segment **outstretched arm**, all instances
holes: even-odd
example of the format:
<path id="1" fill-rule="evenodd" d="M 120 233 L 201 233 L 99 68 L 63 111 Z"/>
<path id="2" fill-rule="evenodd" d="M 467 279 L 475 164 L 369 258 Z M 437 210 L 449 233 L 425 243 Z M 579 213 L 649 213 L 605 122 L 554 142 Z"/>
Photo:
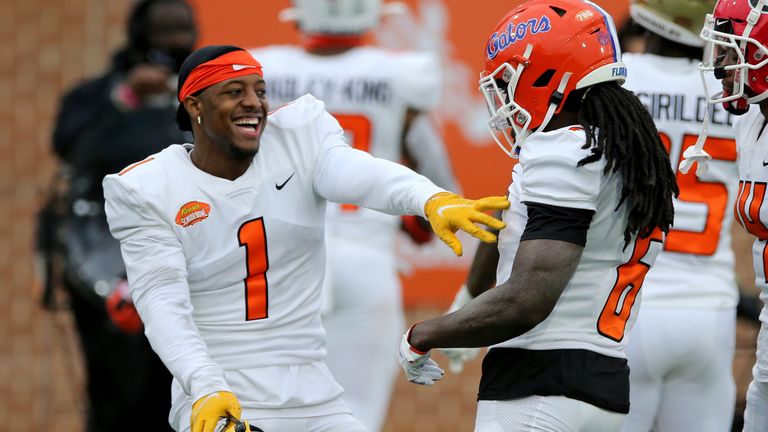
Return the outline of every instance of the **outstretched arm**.
<path id="1" fill-rule="evenodd" d="M 400 351 L 400 362 L 412 382 L 417 382 L 422 378 L 413 368 L 429 360 L 429 350 L 433 348 L 458 348 L 488 346 L 514 338 L 530 330 L 548 317 L 577 268 L 586 242 L 586 234 L 593 214 L 591 210 L 575 209 L 528 203 L 528 221 L 517 248 L 509 280 L 494 288 L 486 290 L 473 300 L 469 300 L 469 294 L 461 291 L 456 299 L 464 298 L 464 306 L 447 315 L 415 324 L 403 338 Z M 450 356 L 450 349 L 448 356 L 454 371 L 460 371 L 464 356 Z"/>
<path id="2" fill-rule="evenodd" d="M 351 148 L 343 141 L 343 133 L 337 122 L 324 121 L 322 135 L 323 146 L 318 158 L 314 176 L 315 189 L 318 195 L 333 202 L 347 202 L 391 214 L 412 214 L 424 216 L 429 220 L 436 234 L 453 249 L 458 256 L 462 254 L 462 246 L 454 234 L 459 228 L 484 241 L 494 242 L 497 238 L 475 224 L 479 223 L 497 229 L 505 227 L 502 222 L 484 213 L 486 211 L 507 208 L 510 203 L 503 197 L 488 197 L 476 201 L 468 200 L 439 188 L 426 178 L 399 164 L 370 156 L 366 153 Z"/>
<path id="3" fill-rule="evenodd" d="M 499 258 L 499 253 L 497 245 L 492 243 L 480 243 L 473 259 L 466 282 L 459 289 L 447 313 L 452 313 L 462 308 L 474 298 L 480 295 L 494 286 L 496 277 L 496 270 Z M 464 363 L 472 360 L 481 352 L 479 347 L 463 347 L 461 348 L 444 348 L 439 351 L 448 358 L 450 370 L 454 373 L 460 373 L 463 369 Z M 501 220 L 501 212 L 497 212 L 496 217 Z M 498 231 L 494 230 L 489 231 L 498 236 Z"/>
<path id="4" fill-rule="evenodd" d="M 480 295 L 463 308 L 451 314 L 418 323 L 411 329 L 410 344 L 417 349 L 423 352 L 436 347 L 468 347 L 489 346 L 518 336 L 528 331 L 547 318 L 576 269 L 583 250 L 582 246 L 559 240 L 538 239 L 521 242 L 513 265 L 512 276 L 508 281 Z"/>

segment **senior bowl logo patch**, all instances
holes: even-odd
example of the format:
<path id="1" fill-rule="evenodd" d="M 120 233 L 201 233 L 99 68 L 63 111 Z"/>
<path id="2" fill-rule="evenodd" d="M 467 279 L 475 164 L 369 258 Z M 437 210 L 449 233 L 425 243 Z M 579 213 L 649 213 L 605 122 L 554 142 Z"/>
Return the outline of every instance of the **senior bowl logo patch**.
<path id="1" fill-rule="evenodd" d="M 181 206 L 176 216 L 175 223 L 185 228 L 202 221 L 208 217 L 210 213 L 211 207 L 209 204 L 198 201 L 191 201 Z"/>

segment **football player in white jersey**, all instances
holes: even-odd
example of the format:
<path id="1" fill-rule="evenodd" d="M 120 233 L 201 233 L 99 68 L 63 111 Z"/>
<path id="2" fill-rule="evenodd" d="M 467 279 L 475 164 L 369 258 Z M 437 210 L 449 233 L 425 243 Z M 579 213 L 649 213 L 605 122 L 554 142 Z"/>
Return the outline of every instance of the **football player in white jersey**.
<path id="1" fill-rule="evenodd" d="M 736 310 L 739 295 L 734 272 L 734 255 L 731 245 L 732 210 L 737 190 L 736 148 L 732 128 L 733 116 L 720 105 L 707 106 L 707 97 L 698 68 L 704 43 L 699 35 L 705 16 L 713 10 L 716 0 L 631 0 L 630 11 L 633 20 L 648 30 L 644 53 L 623 55 L 629 73 L 624 87 L 634 92 L 651 114 L 665 145 L 669 149 L 672 166 L 677 167 L 684 151 L 695 144 L 708 109 L 712 111 L 706 147 L 712 157 L 707 173 L 698 178 L 694 172 L 676 172 L 681 195 L 674 201 L 675 211 L 674 223 L 665 240 L 664 247 L 646 277 L 642 289 L 642 303 L 638 320 L 629 338 L 626 351 L 630 369 L 630 393 L 631 407 L 623 428 L 627 432 L 727 431 L 731 427 L 736 392 L 732 369 L 735 346 Z M 719 87 L 714 77 L 709 75 L 708 87 Z"/>
<path id="2" fill-rule="evenodd" d="M 766 0 L 719 0 L 711 14 L 707 16 L 701 35 L 706 42 L 701 70 L 706 73 L 712 73 L 723 85 L 710 90 L 709 103 L 722 104 L 730 112 L 739 115 L 734 124 L 737 149 L 739 182 L 734 210 L 736 221 L 756 237 L 753 246 L 753 264 L 756 285 L 761 291 L 760 296 L 764 303 L 768 300 L 768 209 L 765 204 L 766 188 L 768 181 L 768 135 L 765 130 L 768 119 L 768 6 Z M 753 368 L 753 379 L 748 388 L 746 400 L 747 405 L 744 417 L 744 432 L 762 432 L 768 430 L 768 318 L 768 311 L 764 305 L 760 315 L 761 327 L 757 342 L 756 364 Z M 705 153 L 690 158 L 695 161 L 707 161 Z M 720 151 L 712 147 L 705 147 L 706 152 Z"/>
<path id="3" fill-rule="evenodd" d="M 195 144 L 173 145 L 104 179 L 107 218 L 112 232 L 121 242 L 132 297 L 144 324 L 148 339 L 174 377 L 171 423 L 176 431 L 209 432 L 222 425 L 230 432 L 240 417 L 268 431 L 365 431 L 364 426 L 350 414 L 339 387 L 325 364 L 324 332 L 320 319 L 320 298 L 324 266 L 324 221 L 326 200 L 345 202 L 392 213 L 422 215 L 458 255 L 463 251 L 454 233 L 458 227 L 488 242 L 496 237 L 479 228 L 474 221 L 499 229 L 503 223 L 482 212 L 510 205 L 502 196 L 472 201 L 447 192 L 403 166 L 349 148 L 338 123 L 324 108 L 323 103 L 308 95 L 269 113 L 262 67 L 246 50 L 231 46 L 207 46 L 196 51 L 184 62 L 179 79 L 178 98 L 181 103 L 177 118 L 181 129 L 193 131 Z"/>
<path id="4" fill-rule="evenodd" d="M 323 101 L 327 110 L 339 121 L 353 147 L 377 157 L 397 162 L 410 161 L 409 166 L 447 190 L 458 190 L 440 134 L 429 133 L 430 123 L 424 112 L 437 104 L 441 93 L 440 69 L 434 54 L 424 52 L 395 52 L 368 44 L 369 34 L 384 12 L 395 5 L 377 0 L 294 0 L 294 7 L 280 14 L 296 22 L 302 36 L 302 46 L 280 45 L 250 50 L 264 65 L 271 102 L 282 103 L 309 93 Z M 379 431 L 386 415 L 398 365 L 396 359 L 397 345 L 404 329 L 401 290 L 395 253 L 395 238 L 401 223 L 400 218 L 345 203 L 330 203 L 327 208 L 326 235 L 327 264 L 322 320 L 326 330 L 328 357 L 325 362 L 345 392 L 344 397 L 355 415 L 372 432 Z M 416 235 L 423 231 L 413 217 L 404 220 Z"/>
<path id="5" fill-rule="evenodd" d="M 484 358 L 475 431 L 618 431 L 629 408 L 629 371 L 622 347 L 638 313 L 638 293 L 673 218 L 672 196 L 678 191 L 668 157 L 651 118 L 638 99 L 620 86 L 626 76 L 612 19 L 606 12 L 590 2 L 579 0 L 531 0 L 512 9 L 497 26 L 487 42 L 485 68 L 479 82 L 492 114 L 489 127 L 506 152 L 519 158 L 509 190 L 510 208 L 502 214 L 508 226 L 499 236 L 499 262 L 495 280 L 504 282 L 482 293 L 456 312 L 415 324 L 401 339 L 401 363 L 410 382 L 432 384 L 440 371 L 429 355 L 429 348 L 492 346 Z"/>

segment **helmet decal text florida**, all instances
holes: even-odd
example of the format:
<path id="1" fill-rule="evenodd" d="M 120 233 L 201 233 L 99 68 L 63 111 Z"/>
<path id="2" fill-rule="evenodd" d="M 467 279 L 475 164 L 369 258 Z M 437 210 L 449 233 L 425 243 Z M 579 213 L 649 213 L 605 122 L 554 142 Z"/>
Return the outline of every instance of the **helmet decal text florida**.
<path id="1" fill-rule="evenodd" d="M 487 56 L 489 60 L 495 58 L 498 54 L 506 49 L 513 44 L 526 38 L 529 33 L 534 34 L 548 32 L 551 30 L 551 24 L 549 19 L 545 14 L 540 18 L 535 18 L 517 24 L 513 23 L 509 23 L 505 31 L 492 33 L 487 46 Z"/>

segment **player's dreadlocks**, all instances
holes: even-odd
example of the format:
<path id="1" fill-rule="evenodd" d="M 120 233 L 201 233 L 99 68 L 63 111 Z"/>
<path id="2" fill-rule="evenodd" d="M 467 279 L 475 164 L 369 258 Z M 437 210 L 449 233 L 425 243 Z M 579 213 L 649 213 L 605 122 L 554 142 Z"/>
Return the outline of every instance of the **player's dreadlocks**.
<path id="1" fill-rule="evenodd" d="M 633 93 L 624 89 L 615 82 L 605 82 L 588 87 L 585 91 L 570 95 L 568 103 L 577 96 L 581 101 L 581 107 L 578 114 L 579 122 L 587 133 L 587 141 L 584 148 L 592 148 L 592 154 L 578 162 L 579 167 L 599 160 L 604 153 L 607 161 L 603 174 L 619 171 L 623 178 L 621 196 L 617 209 L 626 201 L 630 206 L 629 219 L 624 234 L 626 247 L 632 234 L 637 233 L 642 238 L 648 237 L 657 226 L 666 233 L 673 221 L 672 195 L 677 196 L 678 188 L 668 155 L 661 141 L 651 116 Z"/>

